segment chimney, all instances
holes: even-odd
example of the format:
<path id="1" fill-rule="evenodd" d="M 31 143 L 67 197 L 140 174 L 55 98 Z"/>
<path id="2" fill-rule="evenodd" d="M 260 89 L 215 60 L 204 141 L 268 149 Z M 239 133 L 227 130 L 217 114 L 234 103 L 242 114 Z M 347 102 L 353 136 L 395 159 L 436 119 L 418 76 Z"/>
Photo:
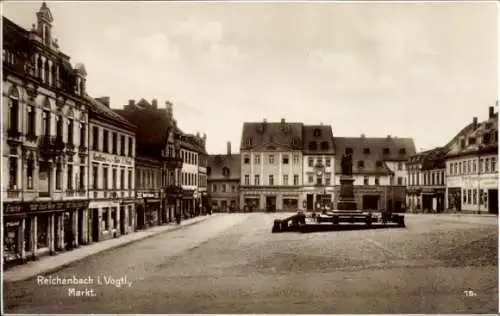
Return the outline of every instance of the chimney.
<path id="1" fill-rule="evenodd" d="M 157 109 L 158 105 L 158 103 L 157 99 L 152 99 L 152 107 L 155 109 Z"/>
<path id="2" fill-rule="evenodd" d="M 134 99 L 130 99 L 128 105 L 131 106 L 135 106 L 135 100 Z"/>
<path id="3" fill-rule="evenodd" d="M 110 97 L 108 96 L 104 97 L 95 98 L 97 99 L 97 100 L 105 105 L 109 108 L 110 106 Z"/>
<path id="4" fill-rule="evenodd" d="M 231 154 L 231 142 L 227 142 L 227 155 L 230 156 Z"/>
<path id="5" fill-rule="evenodd" d="M 391 135 L 389 133 L 387 136 L 387 139 L 391 139 Z"/>
<path id="6" fill-rule="evenodd" d="M 365 134 L 361 134 L 361 138 L 365 138 Z"/>
<path id="7" fill-rule="evenodd" d="M 281 124 L 283 124 L 284 125 L 286 121 L 285 120 L 283 117 L 281 120 Z"/>
<path id="8" fill-rule="evenodd" d="M 477 129 L 478 125 L 478 119 L 479 118 L 475 117 L 473 119 L 473 124 L 472 129 L 475 130 Z"/>
<path id="9" fill-rule="evenodd" d="M 167 117 L 172 118 L 173 118 L 173 106 L 171 102 L 167 101 L 165 103 L 166 107 Z"/>
<path id="10" fill-rule="evenodd" d="M 494 108 L 495 107 L 491 106 L 489 108 L 489 118 L 493 118 L 494 116 Z"/>
<path id="11" fill-rule="evenodd" d="M 198 132 L 196 132 L 196 136 L 197 140 L 200 140 L 200 133 Z"/>
<path id="12" fill-rule="evenodd" d="M 205 149 L 206 143 L 207 136 L 206 133 L 204 133 L 202 139 L 203 146 Z"/>

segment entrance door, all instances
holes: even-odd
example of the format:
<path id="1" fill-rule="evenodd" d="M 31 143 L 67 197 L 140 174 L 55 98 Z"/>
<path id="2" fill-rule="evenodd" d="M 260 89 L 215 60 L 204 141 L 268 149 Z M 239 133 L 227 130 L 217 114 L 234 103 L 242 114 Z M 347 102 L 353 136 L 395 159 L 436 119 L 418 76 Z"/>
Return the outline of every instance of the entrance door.
<path id="1" fill-rule="evenodd" d="M 309 210 L 309 211 L 314 209 L 314 195 L 312 194 L 307 194 L 307 210 Z"/>
<path id="2" fill-rule="evenodd" d="M 92 238 L 93 242 L 98 242 L 99 240 L 99 211 L 96 207 L 95 209 L 92 209 Z"/>
<path id="3" fill-rule="evenodd" d="M 498 190 L 496 189 L 492 189 L 488 190 L 488 209 L 489 213 L 494 214 L 498 214 Z"/>
<path id="4" fill-rule="evenodd" d="M 275 212 L 276 210 L 276 196 L 267 196 L 266 199 L 266 210 L 269 212 Z"/>
<path id="5" fill-rule="evenodd" d="M 79 209 L 78 212 L 78 217 L 77 226 L 78 232 L 77 237 L 77 241 L 79 245 L 83 243 L 83 233 L 84 235 L 83 228 L 83 224 L 84 220 L 83 215 L 84 214 L 83 209 Z"/>
<path id="6" fill-rule="evenodd" d="M 124 206 L 120 206 L 120 234 L 122 235 L 126 233 L 126 228 L 125 230 L 126 225 L 125 210 Z"/>
<path id="7" fill-rule="evenodd" d="M 144 218 L 145 214 L 144 207 L 143 205 L 139 205 L 137 208 L 136 215 L 136 224 L 138 229 L 143 229 L 144 227 Z"/>
<path id="8" fill-rule="evenodd" d="M 375 195 L 363 195 L 363 210 L 378 210 L 378 206 L 379 196 Z"/>

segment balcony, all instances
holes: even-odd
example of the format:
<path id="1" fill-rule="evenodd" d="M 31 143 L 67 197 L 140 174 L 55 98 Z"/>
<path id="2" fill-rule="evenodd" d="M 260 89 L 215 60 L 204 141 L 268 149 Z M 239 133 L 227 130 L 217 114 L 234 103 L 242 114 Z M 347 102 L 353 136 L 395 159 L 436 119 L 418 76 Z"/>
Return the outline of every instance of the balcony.
<path id="1" fill-rule="evenodd" d="M 40 155 L 46 157 L 50 158 L 51 157 L 62 155 L 65 147 L 65 145 L 63 141 L 61 136 L 51 136 L 45 135 L 40 137 L 39 141 L 39 145 Z"/>
<path id="2" fill-rule="evenodd" d="M 182 158 L 178 157 L 163 157 L 163 162 L 164 160 L 166 169 L 181 169 L 183 164 Z"/>
<path id="3" fill-rule="evenodd" d="M 7 141 L 11 143 L 21 143 L 21 133 L 16 129 L 18 128 L 11 128 L 13 129 L 9 129 L 7 135 Z"/>
<path id="4" fill-rule="evenodd" d="M 66 145 L 66 152 L 67 154 L 72 156 L 73 155 L 76 153 L 75 145 L 71 142 Z"/>
<path id="5" fill-rule="evenodd" d="M 8 189 L 7 192 L 7 198 L 12 199 L 19 198 L 20 194 L 20 190 L 16 189 Z"/>
<path id="6" fill-rule="evenodd" d="M 78 151 L 79 155 L 87 155 L 88 153 L 88 149 L 85 145 L 81 145 L 78 147 Z"/>

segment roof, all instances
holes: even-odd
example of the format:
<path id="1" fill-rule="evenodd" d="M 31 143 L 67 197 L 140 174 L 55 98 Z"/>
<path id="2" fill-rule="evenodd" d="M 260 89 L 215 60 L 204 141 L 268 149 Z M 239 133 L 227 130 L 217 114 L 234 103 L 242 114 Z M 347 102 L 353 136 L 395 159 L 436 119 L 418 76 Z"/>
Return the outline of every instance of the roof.
<path id="1" fill-rule="evenodd" d="M 392 174 L 392 172 L 385 163 L 388 161 L 406 161 L 408 157 L 415 154 L 415 146 L 412 138 L 399 138 L 393 137 L 379 138 L 357 137 L 334 137 L 335 149 L 338 157 L 335 161 L 336 172 L 341 173 L 342 171 L 341 165 L 342 157 L 348 148 L 352 149 L 353 165 L 353 174 Z M 390 151 L 384 154 L 385 147 Z M 380 166 L 377 166 L 377 161 L 379 161 Z M 364 166 L 360 166 L 361 160 Z"/>
<path id="2" fill-rule="evenodd" d="M 172 128 L 171 122 L 164 111 L 147 107 L 128 107 L 125 109 L 113 109 L 114 112 L 122 116 L 136 126 L 137 126 L 136 137 L 137 143 L 148 145 L 163 146 L 166 144 L 169 130 Z"/>
<path id="3" fill-rule="evenodd" d="M 319 154 L 335 154 L 334 138 L 333 137 L 332 129 L 330 125 L 303 125 L 303 142 L 304 154 L 308 155 Z"/>
<path id="4" fill-rule="evenodd" d="M 243 125 L 242 137 L 240 146 L 241 150 L 302 150 L 303 146 L 303 123 L 291 123 L 283 121 L 278 123 L 274 122 L 245 122 Z"/>
<path id="5" fill-rule="evenodd" d="M 120 124 L 120 126 L 130 130 L 135 131 L 137 127 L 120 115 L 116 113 L 108 107 L 102 103 L 95 99 L 85 94 L 85 99 L 89 100 L 89 113 L 96 115 L 99 117 L 103 117 L 108 119 L 116 123 Z"/>
<path id="6" fill-rule="evenodd" d="M 194 151 L 200 154 L 207 154 L 206 150 L 200 140 L 199 141 L 195 135 L 188 134 L 184 134 L 181 138 L 180 144 L 182 149 L 183 148 L 187 149 L 193 151 Z"/>
<path id="7" fill-rule="evenodd" d="M 495 113 L 494 115 L 486 120 L 478 123 L 474 129 L 474 124 L 469 124 L 456 135 L 449 144 L 450 149 L 447 154 L 447 157 L 451 157 L 474 154 L 496 152 L 498 149 L 498 139 L 495 140 L 494 136 L 498 138 L 498 113 Z M 484 143 L 482 138 L 486 135 L 490 135 L 490 139 L 489 143 Z M 465 148 L 461 147 L 461 142 L 462 138 L 465 142 Z M 469 139 L 474 140 L 472 144 Z"/>
<path id="8" fill-rule="evenodd" d="M 213 180 L 225 180 L 223 179 L 232 180 L 236 180 L 240 179 L 241 175 L 241 154 L 232 154 L 230 155 L 212 155 L 208 156 L 208 167 L 207 171 L 208 177 L 208 181 Z M 224 173 L 224 168 L 226 168 L 230 171 L 227 177 Z"/>

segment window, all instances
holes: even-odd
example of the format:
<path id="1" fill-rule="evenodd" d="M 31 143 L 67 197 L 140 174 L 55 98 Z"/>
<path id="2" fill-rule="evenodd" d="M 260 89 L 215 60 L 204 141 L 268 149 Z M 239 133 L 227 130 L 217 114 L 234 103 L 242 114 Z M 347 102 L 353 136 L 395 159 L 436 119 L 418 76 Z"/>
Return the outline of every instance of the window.
<path id="1" fill-rule="evenodd" d="M 490 160 L 489 158 L 485 158 L 484 162 L 485 166 L 484 165 L 485 171 L 485 173 L 489 173 L 490 171 Z"/>
<path id="2" fill-rule="evenodd" d="M 109 153 L 109 131 L 105 130 L 103 132 L 103 146 L 102 151 L 106 153 Z"/>
<path id="3" fill-rule="evenodd" d="M 472 198 L 474 206 L 475 205 L 477 205 L 477 189 L 473 189 Z"/>
<path id="4" fill-rule="evenodd" d="M 92 169 L 92 181 L 93 183 L 92 188 L 94 189 L 98 189 L 98 166 L 97 164 L 93 164 Z"/>
<path id="5" fill-rule="evenodd" d="M 247 155 L 245 155 L 244 158 L 244 164 L 249 164 L 250 162 L 250 157 Z"/>
<path id="6" fill-rule="evenodd" d="M 68 190 L 72 190 L 73 188 L 73 165 L 69 164 L 67 166 L 67 188 Z"/>
<path id="7" fill-rule="evenodd" d="M 282 158 L 282 163 L 285 164 L 289 164 L 289 157 L 288 155 L 284 155 Z"/>
<path id="8" fill-rule="evenodd" d="M 272 185 L 270 186 L 274 185 L 274 179 L 273 175 L 269 175 L 269 185 Z"/>
<path id="9" fill-rule="evenodd" d="M 107 231 L 110 229 L 109 215 L 109 211 L 107 207 L 104 207 L 102 210 L 102 221 L 104 225 L 104 230 Z"/>
<path id="10" fill-rule="evenodd" d="M 312 175 L 308 175 L 308 183 L 310 184 L 314 182 L 313 176 Z"/>
<path id="11" fill-rule="evenodd" d="M 322 185 L 323 181 L 322 176 L 317 176 L 316 179 L 316 184 L 318 185 Z"/>
<path id="12" fill-rule="evenodd" d="M 319 128 L 315 128 L 313 132 L 313 136 L 317 137 L 321 136 L 321 130 Z"/>
<path id="13" fill-rule="evenodd" d="M 325 163 L 326 167 L 330 167 L 331 165 L 331 160 L 328 156 L 326 159 L 325 157 Z"/>
<path id="14" fill-rule="evenodd" d="M 318 159 L 317 157 L 317 165 L 322 165 L 323 160 L 320 156 Z"/>
<path id="15" fill-rule="evenodd" d="M 368 177 L 364 177 L 364 185 L 369 185 L 369 178 Z"/>
<path id="16" fill-rule="evenodd" d="M 112 189 L 116 189 L 117 172 L 116 168 L 113 168 L 112 171 Z"/>
<path id="17" fill-rule="evenodd" d="M 86 124 L 84 123 L 80 123 L 80 145 L 84 147 L 86 146 Z"/>
<path id="18" fill-rule="evenodd" d="M 226 192 L 226 184 L 221 184 L 221 192 L 224 193 Z"/>
<path id="19" fill-rule="evenodd" d="M 92 148 L 94 151 L 98 151 L 99 149 L 98 143 L 99 137 L 99 130 L 97 126 L 94 126 L 92 129 Z"/>
<path id="20" fill-rule="evenodd" d="M 217 192 L 217 186 L 214 182 L 214 184 L 212 184 L 212 192 Z"/>
<path id="21" fill-rule="evenodd" d="M 463 203 L 466 204 L 467 204 L 467 190 L 465 189 L 463 189 Z"/>
<path id="22" fill-rule="evenodd" d="M 73 143 L 74 145 L 74 128 L 73 119 L 68 119 L 68 143 L 72 145 Z"/>
<path id="23" fill-rule="evenodd" d="M 237 186 L 233 185 L 231 187 L 231 192 L 234 192 L 232 193 L 236 192 L 236 187 Z"/>
<path id="24" fill-rule="evenodd" d="M 405 155 L 406 153 L 406 149 L 404 148 L 400 148 L 399 151 L 400 156 L 401 155 Z"/>
<path id="25" fill-rule="evenodd" d="M 108 189 L 108 168 L 109 167 L 105 166 L 103 168 L 103 189 Z"/>
<path id="26" fill-rule="evenodd" d="M 312 158 L 308 158 L 308 165 L 309 167 L 313 167 L 314 163 L 314 159 Z"/>
<path id="27" fill-rule="evenodd" d="M 380 185 L 380 181 L 379 177 L 375 177 L 375 185 Z"/>
<path id="28" fill-rule="evenodd" d="M 468 142 L 469 145 L 473 145 L 476 144 L 476 138 L 474 137 L 469 137 Z"/>
<path id="29" fill-rule="evenodd" d="M 131 137 L 129 137 L 128 140 L 128 152 L 130 157 L 134 156 L 133 142 L 133 138 Z"/>
<path id="30" fill-rule="evenodd" d="M 321 143 L 321 149 L 323 150 L 327 150 L 329 149 L 329 145 L 328 142 L 325 141 Z"/>
<path id="31" fill-rule="evenodd" d="M 467 162 L 467 173 L 470 173 L 471 171 L 471 162 L 469 159 Z"/>
<path id="32" fill-rule="evenodd" d="M 56 180 L 55 178 L 56 186 L 56 190 L 62 190 L 62 165 L 61 163 L 57 163 L 56 166 Z"/>
<path id="33" fill-rule="evenodd" d="M 468 203 L 471 204 L 472 204 L 472 200 L 471 196 L 472 194 L 472 190 L 470 189 L 467 190 L 467 195 Z"/>
<path id="34" fill-rule="evenodd" d="M 399 171 L 403 170 L 403 163 L 402 162 L 398 162 L 398 167 L 397 165 L 398 170 L 401 170 Z"/>
<path id="35" fill-rule="evenodd" d="M 497 161 L 496 157 L 492 157 L 491 160 L 491 172 L 496 172 L 497 170 Z"/>
<path id="36" fill-rule="evenodd" d="M 299 162 L 299 155 L 293 155 L 293 163 L 295 164 L 299 164 L 300 160 Z"/>
<path id="37" fill-rule="evenodd" d="M 117 142 L 117 135 L 116 133 L 112 133 L 112 153 L 116 155 L 118 153 Z"/>
<path id="38" fill-rule="evenodd" d="M 466 145 L 465 141 L 466 140 L 462 138 L 460 141 L 460 148 L 463 149 L 464 149 Z"/>
<path id="39" fill-rule="evenodd" d="M 128 187 L 129 189 L 133 189 L 132 182 L 132 171 L 130 168 L 128 171 Z"/>
<path id="40" fill-rule="evenodd" d="M 309 141 L 308 149 L 311 150 L 317 150 L 317 143 L 313 141 L 311 141 L 310 143 Z"/>
<path id="41" fill-rule="evenodd" d="M 258 185 L 256 186 L 260 185 L 260 175 L 254 175 L 254 185 Z"/>
<path id="42" fill-rule="evenodd" d="M 479 205 L 482 205 L 485 200 L 485 195 L 486 191 L 485 193 L 484 189 L 480 189 L 479 192 Z"/>
<path id="43" fill-rule="evenodd" d="M 383 154 L 386 155 L 390 154 L 390 149 L 388 148 L 383 148 Z"/>
<path id="44" fill-rule="evenodd" d="M 79 183 L 79 189 L 83 190 L 85 187 L 85 182 L 84 184 L 85 176 L 84 178 L 85 172 L 85 168 L 84 166 L 80 166 L 80 170 Z"/>
<path id="45" fill-rule="evenodd" d="M 224 167 L 222 171 L 223 175 L 223 176 L 228 177 L 230 175 L 230 171 L 228 167 Z"/>
<path id="46" fill-rule="evenodd" d="M 299 175 L 294 175 L 294 185 L 299 185 Z"/>
<path id="47" fill-rule="evenodd" d="M 370 153 L 370 148 L 365 148 L 364 147 L 363 152 L 365 155 L 369 155 Z"/>
<path id="48" fill-rule="evenodd" d="M 353 154 L 353 149 L 351 148 L 346 148 L 345 150 L 345 154 Z"/>
<path id="49" fill-rule="evenodd" d="M 245 179 L 244 177 L 245 181 L 245 185 L 250 185 L 249 175 L 245 175 Z"/>
<path id="50" fill-rule="evenodd" d="M 18 125 L 19 109 L 19 93 L 17 88 L 13 87 L 10 93 L 9 98 L 9 116 L 10 130 L 15 131 L 15 132 L 19 131 Z"/>
<path id="51" fill-rule="evenodd" d="M 27 117 L 27 121 L 28 135 L 32 136 L 36 135 L 36 112 L 35 107 L 31 106 L 27 106 L 27 110 L 28 112 Z"/>
<path id="52" fill-rule="evenodd" d="M 120 138 L 120 154 L 121 156 L 125 156 L 125 135 L 121 135 Z"/>
<path id="53" fill-rule="evenodd" d="M 358 168 L 364 168 L 365 166 L 364 161 L 360 160 L 362 161 L 358 161 Z"/>
<path id="54" fill-rule="evenodd" d="M 483 133 L 483 144 L 490 144 L 491 140 L 491 138 L 490 134 L 485 133 L 484 135 Z"/>
<path id="55" fill-rule="evenodd" d="M 480 158 L 479 163 L 479 171 L 481 174 L 484 170 L 484 159 L 482 158 Z"/>
<path id="56" fill-rule="evenodd" d="M 403 177 L 397 177 L 397 184 L 399 185 L 403 185 Z"/>
<path id="57" fill-rule="evenodd" d="M 377 168 L 381 168 L 382 166 L 382 161 L 376 161 L 376 166 Z"/>
<path id="58" fill-rule="evenodd" d="M 474 160 L 472 162 L 472 173 L 477 173 L 477 162 L 478 161 Z"/>
<path id="59" fill-rule="evenodd" d="M 120 188 L 123 189 L 125 188 L 125 171 L 126 170 L 122 169 L 120 171 Z"/>
<path id="60" fill-rule="evenodd" d="M 56 116 L 56 135 L 62 137 L 63 133 L 63 118 L 60 116 Z M 50 125 L 49 123 L 46 124 L 48 129 L 46 135 L 50 135 Z M 48 112 L 47 117 L 50 117 L 50 113 L 49 114 Z"/>
<path id="61" fill-rule="evenodd" d="M 27 171 L 26 169 L 27 175 L 27 188 L 28 190 L 32 190 L 33 188 L 33 180 L 34 166 L 34 162 L 32 159 L 28 159 L 27 162 Z"/>
<path id="62" fill-rule="evenodd" d="M 259 164 L 261 163 L 260 159 L 260 155 L 258 154 L 257 153 L 254 157 L 254 162 L 255 164 Z"/>
<path id="63" fill-rule="evenodd" d="M 283 185 L 288 185 L 288 175 L 283 175 Z"/>
<path id="64" fill-rule="evenodd" d="M 271 154 L 268 156 L 268 160 L 269 164 L 274 164 L 274 155 Z"/>
<path id="65" fill-rule="evenodd" d="M 331 175 L 330 173 L 326 173 L 325 176 L 325 185 L 330 185 L 331 183 Z"/>

